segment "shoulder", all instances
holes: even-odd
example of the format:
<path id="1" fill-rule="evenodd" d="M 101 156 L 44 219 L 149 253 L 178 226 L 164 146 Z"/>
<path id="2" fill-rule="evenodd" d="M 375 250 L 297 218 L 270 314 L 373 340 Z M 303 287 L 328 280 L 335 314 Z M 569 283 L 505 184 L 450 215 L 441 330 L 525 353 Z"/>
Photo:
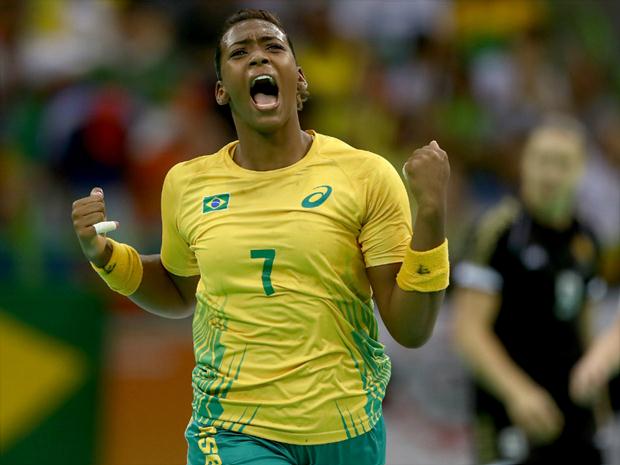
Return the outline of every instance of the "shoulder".
<path id="1" fill-rule="evenodd" d="M 598 247 L 599 245 L 599 240 L 597 235 L 593 228 L 586 222 L 581 218 L 575 218 L 576 229 L 577 233 L 581 234 L 585 236 L 590 240 Z"/>
<path id="2" fill-rule="evenodd" d="M 482 215 L 478 223 L 478 229 L 491 233 L 500 233 L 506 230 L 517 220 L 518 216 L 522 209 L 521 204 L 517 199 L 511 196 L 508 196 L 503 198 L 500 202 L 489 209 Z"/>
<path id="3" fill-rule="evenodd" d="M 230 146 L 233 142 L 222 147 L 219 151 L 214 153 L 195 157 L 189 160 L 177 163 L 170 168 L 166 176 L 166 182 L 175 185 L 185 185 L 196 173 L 203 172 L 210 169 L 215 164 L 219 163 Z"/>
<path id="4" fill-rule="evenodd" d="M 474 227 L 475 237 L 472 239 L 475 245 L 474 250 L 475 257 L 477 261 L 486 262 L 497 247 L 501 239 L 506 236 L 518 219 L 522 210 L 521 204 L 515 197 L 506 197 L 496 205 L 485 212 L 476 223 Z"/>
<path id="5" fill-rule="evenodd" d="M 341 140 L 334 137 L 316 133 L 320 147 L 320 152 L 322 156 L 327 158 L 340 165 L 350 174 L 359 176 L 365 179 L 373 178 L 379 176 L 393 175 L 398 173 L 392 163 L 384 157 L 378 154 L 369 151 L 356 148 Z"/>
<path id="6" fill-rule="evenodd" d="M 571 251 L 573 252 L 574 256 L 585 262 L 590 261 L 596 261 L 601 259 L 601 245 L 595 232 L 588 224 L 576 218 L 575 223 L 575 233 L 571 242 Z"/>

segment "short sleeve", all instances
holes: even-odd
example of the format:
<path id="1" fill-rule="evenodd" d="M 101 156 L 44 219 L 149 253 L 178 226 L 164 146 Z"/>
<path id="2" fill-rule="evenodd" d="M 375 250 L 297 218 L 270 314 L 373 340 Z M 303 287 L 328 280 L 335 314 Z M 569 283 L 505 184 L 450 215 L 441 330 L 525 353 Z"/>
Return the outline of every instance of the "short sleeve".
<path id="1" fill-rule="evenodd" d="M 161 261 L 165 268 L 171 273 L 178 276 L 194 276 L 199 274 L 199 270 L 196 258 L 188 243 L 179 230 L 178 225 L 178 211 L 179 209 L 182 185 L 178 178 L 179 170 L 175 165 L 167 174 L 163 184 L 161 199 L 162 231 Z"/>
<path id="2" fill-rule="evenodd" d="M 476 222 L 470 234 L 470 238 L 467 242 L 468 248 L 465 259 L 456 266 L 454 273 L 454 281 L 459 287 L 474 289 L 489 293 L 499 293 L 503 287 L 504 275 L 503 269 L 507 261 L 505 243 L 505 236 L 518 212 L 518 204 L 509 198 L 504 200 L 501 204 L 486 214 L 481 220 Z"/>
<path id="3" fill-rule="evenodd" d="M 364 165 L 368 168 L 363 171 L 365 190 L 366 211 L 358 240 L 360 244 L 366 267 L 378 266 L 402 261 L 412 236 L 411 215 L 409 200 L 405 186 L 401 178 L 390 162 L 375 154 L 372 162 Z"/>

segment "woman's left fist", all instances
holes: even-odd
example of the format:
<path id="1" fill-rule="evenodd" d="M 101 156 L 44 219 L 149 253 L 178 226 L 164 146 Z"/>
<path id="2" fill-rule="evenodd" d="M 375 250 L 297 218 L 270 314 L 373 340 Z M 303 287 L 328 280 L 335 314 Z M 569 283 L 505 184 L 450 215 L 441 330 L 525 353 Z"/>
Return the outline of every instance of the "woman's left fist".
<path id="1" fill-rule="evenodd" d="M 433 140 L 430 144 L 416 150 L 412 154 L 403 166 L 403 173 L 407 179 L 411 191 L 418 205 L 418 211 L 426 212 L 430 213 L 435 212 L 444 212 L 446 207 L 446 201 L 450 171 L 450 167 L 448 157 L 445 151 L 441 149 L 437 142 Z"/>

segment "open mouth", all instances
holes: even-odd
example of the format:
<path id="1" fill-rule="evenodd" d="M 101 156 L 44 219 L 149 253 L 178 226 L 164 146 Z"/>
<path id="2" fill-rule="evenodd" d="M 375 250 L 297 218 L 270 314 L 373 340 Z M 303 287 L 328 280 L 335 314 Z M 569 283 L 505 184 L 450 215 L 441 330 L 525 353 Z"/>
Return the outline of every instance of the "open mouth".
<path id="1" fill-rule="evenodd" d="M 272 76 L 266 75 L 260 75 L 251 80 L 250 90 L 250 94 L 256 106 L 259 110 L 270 110 L 276 108 L 278 105 L 278 98 L 279 90 L 276 81 Z"/>

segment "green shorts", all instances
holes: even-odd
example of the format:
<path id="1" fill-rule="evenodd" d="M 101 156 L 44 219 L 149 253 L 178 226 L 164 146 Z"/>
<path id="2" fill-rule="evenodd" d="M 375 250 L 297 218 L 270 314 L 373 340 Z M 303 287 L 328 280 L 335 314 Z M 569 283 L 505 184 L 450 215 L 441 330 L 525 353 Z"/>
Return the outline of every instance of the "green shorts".
<path id="1" fill-rule="evenodd" d="M 329 465 L 385 465 L 386 442 L 385 427 L 382 416 L 373 429 L 367 433 L 345 441 L 316 445 L 293 445 L 264 439 L 241 433 L 201 426 L 194 419 L 189 424 L 185 434 L 188 445 L 188 465 Z"/>

